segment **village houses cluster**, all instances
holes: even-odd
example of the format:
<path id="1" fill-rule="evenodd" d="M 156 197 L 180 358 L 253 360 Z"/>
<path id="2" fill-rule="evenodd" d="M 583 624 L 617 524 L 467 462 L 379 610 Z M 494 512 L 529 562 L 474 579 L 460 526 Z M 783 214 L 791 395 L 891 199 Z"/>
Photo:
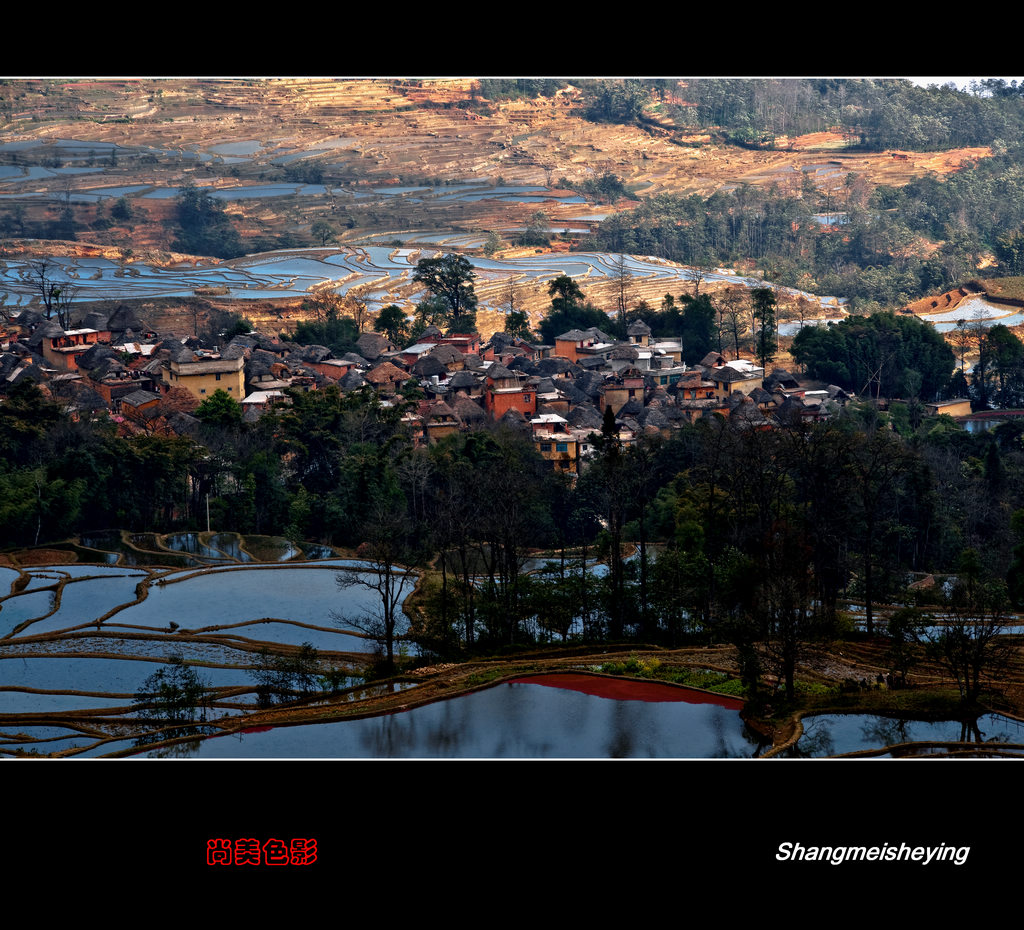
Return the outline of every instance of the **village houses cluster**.
<path id="1" fill-rule="evenodd" d="M 244 419 L 253 421 L 274 404 L 290 402 L 284 389 L 316 390 L 335 383 L 343 393 L 370 385 L 386 404 L 396 401 L 413 379 L 421 391 L 405 419 L 415 442 L 429 445 L 445 435 L 498 422 L 530 434 L 540 454 L 556 469 L 575 475 L 591 451 L 590 437 L 602 429 L 608 408 L 613 413 L 620 441 L 629 444 L 644 435 L 669 435 L 683 424 L 717 413 L 756 429 L 794 418 L 821 420 L 850 399 L 840 388 L 810 389 L 787 371 L 777 368 L 768 373 L 749 360 L 711 352 L 696 365 L 685 365 L 680 341 L 654 341 L 648 325 L 639 319 L 628 326 L 628 341 L 617 341 L 597 328 L 564 332 L 550 345 L 537 345 L 499 332 L 484 343 L 478 333 L 445 335 L 436 327 L 427 327 L 416 344 L 402 349 L 377 332 L 364 332 L 357 341 L 358 352 L 337 358 L 323 345 L 302 345 L 259 333 L 236 336 L 219 350 L 192 338 L 148 332 L 127 304 L 109 314 L 91 312 L 68 331 L 30 309 L 14 315 L 0 343 L 0 385 L 4 392 L 25 379 L 38 383 L 73 416 L 111 415 L 125 432 L 143 431 L 171 435 L 191 433 L 197 423 L 190 411 L 219 389 L 242 404 Z"/>

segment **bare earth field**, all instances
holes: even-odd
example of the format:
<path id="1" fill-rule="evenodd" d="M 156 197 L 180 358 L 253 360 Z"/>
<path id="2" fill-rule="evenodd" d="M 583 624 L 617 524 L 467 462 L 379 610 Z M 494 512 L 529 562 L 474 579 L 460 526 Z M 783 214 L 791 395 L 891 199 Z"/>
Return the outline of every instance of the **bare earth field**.
<path id="1" fill-rule="evenodd" d="M 991 154 L 987 149 L 963 149 L 934 153 L 857 153 L 844 150 L 845 137 L 828 131 L 779 141 L 772 152 L 720 145 L 666 119 L 648 121 L 642 127 L 591 123 L 583 118 L 580 93 L 571 87 L 547 99 L 493 103 L 474 96 L 474 81 L 334 80 L 313 79 L 212 81 L 158 80 L 124 81 L 0 81 L 0 95 L 9 105 L 9 117 L 1 128 L 3 143 L 49 143 L 69 139 L 95 144 L 96 162 L 105 162 L 108 144 L 121 147 L 116 164 L 104 164 L 102 173 L 62 173 L 4 187 L 13 194 L 46 191 L 72 197 L 76 215 L 89 212 L 73 196 L 93 188 L 143 184 L 174 188 L 189 178 L 202 186 L 221 189 L 280 182 L 290 165 L 321 170 L 334 193 L 227 202 L 244 240 L 284 232 L 307 234 L 312 220 L 323 217 L 341 228 L 341 241 L 355 241 L 375 232 L 402 236 L 427 230 L 508 230 L 524 226 L 537 208 L 546 211 L 555 230 L 634 205 L 629 199 L 610 205 L 562 203 L 555 199 L 523 204 L 500 200 L 374 199 L 373 186 L 478 182 L 551 188 L 563 178 L 575 184 L 611 171 L 636 193 L 708 194 L 742 184 L 777 187 L 782 192 L 798 192 L 807 174 L 819 188 L 840 184 L 851 171 L 870 185 L 899 185 L 928 172 L 947 173 Z M 90 240 L 117 246 L 129 239 L 133 250 L 168 249 L 170 200 L 133 198 L 141 213 L 129 227 L 115 226 Z M 31 222 L 55 211 L 53 203 L 26 196 L 22 202 Z M 336 185 L 360 196 L 338 195 Z"/>

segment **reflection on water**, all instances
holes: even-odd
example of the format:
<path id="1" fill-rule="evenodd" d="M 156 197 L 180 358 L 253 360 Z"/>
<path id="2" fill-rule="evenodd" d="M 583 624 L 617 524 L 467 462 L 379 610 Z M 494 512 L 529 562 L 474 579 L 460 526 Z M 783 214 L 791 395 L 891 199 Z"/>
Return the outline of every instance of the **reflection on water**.
<path id="1" fill-rule="evenodd" d="M 240 537 L 234 533 L 217 533 L 210 536 L 209 544 L 218 556 L 225 556 L 238 562 L 253 562 L 255 558 L 242 548 Z"/>
<path id="2" fill-rule="evenodd" d="M 249 535 L 242 540 L 242 546 L 258 560 L 270 562 L 279 561 L 287 561 L 300 555 L 301 551 L 288 540 L 282 537 L 264 536 L 257 536 Z"/>
<path id="3" fill-rule="evenodd" d="M 614 700 L 564 688 L 546 687 L 533 681 L 504 683 L 482 691 L 388 715 L 325 724 L 277 727 L 266 731 L 204 740 L 196 756 L 206 758 L 479 758 L 750 758 L 760 751 L 757 739 L 746 729 L 737 710 L 710 703 L 690 703 L 685 689 L 675 689 L 681 699 L 669 701 Z"/>
<path id="4" fill-rule="evenodd" d="M 202 679 L 214 691 L 206 704 L 210 715 L 237 714 L 251 704 L 253 656 L 262 643 L 311 644 L 319 650 L 336 652 L 324 667 L 340 670 L 336 688 L 350 685 L 347 654 L 372 650 L 372 642 L 343 629 L 339 614 L 352 618 L 373 613 L 375 593 L 359 585 L 340 592 L 335 580 L 340 571 L 365 572 L 365 563 L 341 559 L 331 548 L 264 536 L 240 537 L 232 533 L 133 534 L 111 531 L 86 535 L 77 551 L 84 554 L 113 553 L 121 564 L 36 567 L 26 574 L 7 568 L 0 576 L 4 593 L 20 578 L 52 589 L 0 595 L 0 716 L 33 714 L 33 725 L 60 721 L 70 710 L 104 711 L 89 717 L 89 734 L 39 730 L 36 736 L 9 726 L 7 755 L 30 750 L 81 749 L 81 755 L 96 756 L 129 749 L 137 735 L 124 727 L 134 695 L 170 646 L 188 661 L 202 663 Z M 763 749 L 739 719 L 739 702 L 663 685 L 583 676 L 583 685 L 564 675 L 514 682 L 400 713 L 338 723 L 277 728 L 233 738 L 190 739 L 169 752 L 179 756 L 511 758 L 749 758 Z M 216 556 L 221 565 L 168 571 L 169 558 L 187 562 Z M 318 701 L 350 705 L 368 696 L 368 688 Z M 124 566 L 128 563 L 157 566 L 150 572 Z M 272 564 L 255 564 L 256 557 L 271 558 Z"/>
<path id="5" fill-rule="evenodd" d="M 988 714 L 965 720 L 929 721 L 883 717 L 876 715 L 854 714 L 826 714 L 803 718 L 804 732 L 797 744 L 784 755 L 800 757 L 823 757 L 862 751 L 875 750 L 906 743 L 1024 744 L 1024 722 L 997 714 Z M 917 751 L 910 748 L 906 754 L 913 754 Z"/>

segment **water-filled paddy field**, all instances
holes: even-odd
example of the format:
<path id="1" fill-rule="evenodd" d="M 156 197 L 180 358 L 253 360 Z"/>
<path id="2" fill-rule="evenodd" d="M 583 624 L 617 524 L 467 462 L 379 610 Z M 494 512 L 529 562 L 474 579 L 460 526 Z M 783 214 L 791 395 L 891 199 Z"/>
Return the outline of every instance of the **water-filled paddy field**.
<path id="1" fill-rule="evenodd" d="M 32 727 L 58 727 L 87 718 L 91 735 L 85 742 L 98 752 L 131 724 L 132 700 L 147 678 L 177 655 L 197 670 L 206 692 L 202 715 L 211 720 L 256 707 L 256 677 L 261 649 L 309 644 L 318 652 L 321 672 L 347 681 L 377 647 L 364 630 L 378 603 L 377 594 L 358 584 L 339 589 L 337 577 L 364 578 L 367 562 L 342 559 L 328 546 L 289 543 L 281 538 L 228 533 L 156 535 L 107 531 L 63 546 L 69 557 L 105 557 L 89 564 L 0 566 L 0 755 L 81 749 L 80 739 L 35 742 Z M 408 629 L 405 616 L 400 617 L 399 636 Z"/>
<path id="2" fill-rule="evenodd" d="M 56 754 L 69 757 L 131 755 L 223 758 L 751 758 L 771 749 L 743 724 L 740 700 L 662 683 L 573 672 L 522 677 L 442 700 L 419 701 L 413 679 L 363 685 L 359 673 L 377 645 L 366 632 L 380 596 L 360 584 L 339 588 L 336 579 L 365 577 L 369 563 L 341 558 L 331 547 L 235 533 L 152 534 L 109 531 L 61 545 L 69 558 L 92 559 L 59 565 L 0 566 L 0 757 Z M 924 753 L 949 743 L 991 744 L 1005 754 L 1024 742 L 1024 724 L 993 714 L 970 723 L 898 721 L 848 714 L 805 718 L 803 737 L 787 754 L 808 758 L 860 752 Z M 257 673 L 268 649 L 275 654 L 304 645 L 317 651 L 321 678 L 310 698 L 313 709 L 358 708 L 362 702 L 409 692 L 410 701 L 385 713 L 367 711 L 355 719 L 250 729 L 244 723 L 260 705 Z M 133 702 L 149 676 L 168 668 L 171 657 L 179 657 L 197 674 L 204 690 L 200 714 L 188 728 L 142 723 Z M 180 737 L 171 747 L 139 745 Z M 401 615 L 398 635 L 408 631 L 408 617 Z M 587 569 L 598 573 L 606 567 L 596 562 Z"/>
<path id="3" fill-rule="evenodd" d="M 205 740 L 194 747 L 196 758 L 330 757 L 417 758 L 751 758 L 764 747 L 747 731 L 738 713 L 742 702 L 686 689 L 635 682 L 612 681 L 617 698 L 601 694 L 606 679 L 579 675 L 544 675 L 505 683 L 456 698 L 430 703 L 399 713 L 313 726 L 276 727 L 258 732 Z"/>
<path id="4" fill-rule="evenodd" d="M 225 289 L 227 297 L 243 299 L 284 298 L 305 295 L 313 287 L 329 281 L 339 294 L 357 288 L 372 310 L 400 298 L 397 289 L 410 282 L 418 258 L 431 254 L 431 250 L 367 246 L 359 248 L 313 248 L 272 251 L 222 262 L 198 263 L 166 268 L 135 262 L 125 264 L 109 259 L 54 257 L 54 280 L 71 283 L 77 288 L 76 301 L 190 296 L 199 288 Z M 534 255 L 500 260 L 469 256 L 481 282 L 512 279 L 543 284 L 562 274 L 574 277 L 585 290 L 589 281 L 615 278 L 619 256 L 610 253 L 580 252 Z M 640 281 L 655 282 L 667 292 L 690 288 L 694 274 L 688 268 L 651 257 L 625 256 L 626 269 Z M 27 306 L 36 294 L 28 261 L 8 261 L 0 276 L 0 297 L 9 307 Z M 704 280 L 756 286 L 765 283 L 756 279 L 709 271 Z M 793 296 L 802 296 L 824 308 L 837 306 L 842 302 L 792 290 Z M 498 310 L 484 297 L 480 307 Z"/>
<path id="5" fill-rule="evenodd" d="M 1024 722 L 998 714 L 986 714 L 970 721 L 950 720 L 931 721 L 891 718 L 870 714 L 823 714 L 803 718 L 803 734 L 787 756 L 822 757 L 868 752 L 872 757 L 884 758 L 958 752 L 985 755 L 986 751 L 994 755 L 1024 755 Z M 894 747 L 888 751 L 881 751 L 885 747 Z"/>

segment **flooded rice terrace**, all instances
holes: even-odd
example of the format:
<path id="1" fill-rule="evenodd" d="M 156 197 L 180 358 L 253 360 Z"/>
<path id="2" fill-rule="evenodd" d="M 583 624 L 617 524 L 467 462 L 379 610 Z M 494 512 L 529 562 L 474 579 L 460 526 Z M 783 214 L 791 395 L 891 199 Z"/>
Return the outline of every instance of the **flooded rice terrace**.
<path id="1" fill-rule="evenodd" d="M 141 262 L 124 263 L 100 258 L 53 257 L 53 280 L 75 285 L 75 301 L 192 296 L 199 289 L 216 289 L 227 298 L 246 299 L 288 298 L 306 295 L 311 288 L 329 282 L 339 294 L 357 288 L 372 310 L 391 302 L 405 303 L 397 290 L 410 282 L 417 260 L 436 250 L 380 246 L 354 248 L 311 248 L 273 251 L 220 262 L 185 263 L 170 267 L 157 267 Z M 469 256 L 481 284 L 514 279 L 544 283 L 562 274 L 574 277 L 584 288 L 589 281 L 616 277 L 619 256 L 609 253 L 581 252 L 534 255 L 500 260 Z M 688 268 L 651 257 L 624 256 L 626 268 L 637 280 L 659 282 L 667 291 L 678 290 L 691 283 L 695 274 Z M 28 261 L 8 260 L 0 268 L 0 302 L 9 307 L 27 306 L 37 294 Z M 753 278 L 708 272 L 704 280 L 756 286 L 765 283 Z M 781 289 L 825 307 L 837 307 L 839 300 Z M 497 304 L 492 305 L 482 296 L 481 308 L 499 309 Z"/>
<path id="2" fill-rule="evenodd" d="M 308 644 L 317 652 L 318 670 L 341 692 L 353 685 L 377 642 L 364 631 L 380 600 L 377 593 L 357 583 L 339 591 L 337 577 L 365 578 L 366 562 L 340 558 L 332 548 L 315 544 L 294 544 L 282 538 L 221 533 L 137 534 L 109 530 L 55 548 L 80 561 L 64 565 L 0 567 L 0 755 L 103 753 L 115 742 L 139 730 L 131 715 L 133 701 L 147 679 L 177 656 L 197 671 L 207 693 L 201 710 L 205 723 L 255 710 L 259 697 L 255 672 L 267 663 L 260 649 Z M 409 620 L 402 614 L 397 633 L 406 633 Z"/>
<path id="3" fill-rule="evenodd" d="M 971 720 L 944 720 L 932 721 L 892 718 L 869 714 L 824 714 L 805 717 L 802 722 L 803 734 L 792 749 L 784 753 L 784 757 L 816 758 L 860 754 L 874 758 L 893 758 L 939 754 L 946 756 L 960 755 L 973 758 L 984 757 L 1019 757 L 1024 755 L 1024 722 L 998 714 L 985 714 Z"/>
<path id="4" fill-rule="evenodd" d="M 258 670 L 266 667 L 266 648 L 307 644 L 316 652 L 319 676 L 312 698 L 315 707 L 328 702 L 350 704 L 415 688 L 413 681 L 362 685 L 360 672 L 376 645 L 365 624 L 378 605 L 378 592 L 357 584 L 338 590 L 337 576 L 366 577 L 367 562 L 340 558 L 331 547 L 235 533 L 135 533 L 106 530 L 52 548 L 80 561 L 65 564 L 0 566 L 0 757 L 100 757 L 104 756 L 294 758 L 513 758 L 646 757 L 703 758 L 752 757 L 766 749 L 740 720 L 741 701 L 671 685 L 574 674 L 533 676 L 399 712 L 337 722 L 244 729 L 246 715 L 262 707 Z M 154 672 L 170 672 L 178 659 L 197 674 L 204 690 L 200 713 L 185 722 L 158 721 L 135 701 Z M 409 631 L 404 613 L 397 633 Z"/>
<path id="5" fill-rule="evenodd" d="M 1010 327 L 1017 326 L 1024 323 L 1024 312 L 1015 306 L 988 301 L 981 297 L 971 297 L 962 301 L 953 309 L 933 312 L 919 315 L 919 319 L 932 322 L 937 331 L 943 333 L 952 331 L 960 323 L 972 326 L 989 326 L 999 324 Z"/>
<path id="6" fill-rule="evenodd" d="M 661 684 L 632 681 L 610 681 L 580 674 L 549 674 L 510 681 L 466 695 L 423 705 L 404 712 L 333 723 L 276 727 L 203 740 L 182 748 L 182 755 L 199 758 L 459 758 L 463 759 L 592 758 L 751 758 L 766 748 L 740 719 L 741 701 Z"/>
<path id="7" fill-rule="evenodd" d="M 666 683 L 577 672 L 549 673 L 503 681 L 454 697 L 382 711 L 370 703 L 360 717 L 359 702 L 399 696 L 418 687 L 412 679 L 365 683 L 361 674 L 377 644 L 366 623 L 379 605 L 379 593 L 360 583 L 339 588 L 336 578 L 373 580 L 366 561 L 341 558 L 332 548 L 275 537 L 217 533 L 154 534 L 105 531 L 52 547 L 77 562 L 41 565 L 0 566 L 0 757 L 367 758 L 749 758 L 770 754 L 771 746 L 744 725 L 739 699 Z M 805 717 L 802 738 L 782 756 L 807 758 L 857 753 L 879 756 L 926 754 L 1018 755 L 1024 748 L 1024 723 L 994 714 L 971 721 L 898 721 L 862 714 Z M 269 705 L 261 687 L 278 654 L 293 653 L 302 645 L 314 651 L 316 668 L 303 706 L 356 713 L 352 719 L 253 727 L 250 714 Z M 136 698 L 156 672 L 171 675 L 178 666 L 197 675 L 203 694 L 188 721 L 155 718 Z M 397 630 L 400 650 L 410 622 L 403 613 Z M 286 700 L 301 696 L 296 684 Z"/>
<path id="8" fill-rule="evenodd" d="M 356 286 L 372 310 L 391 302 L 406 303 L 397 290 L 409 282 L 417 260 L 430 250 L 479 248 L 486 233 L 405 231 L 371 233 L 366 239 L 383 243 L 364 247 L 291 249 L 252 255 L 232 260 L 189 263 L 173 267 L 154 267 L 143 262 L 54 257 L 60 269 L 56 279 L 74 282 L 77 301 L 191 296 L 197 289 L 215 288 L 228 298 L 267 299 L 303 296 L 314 286 L 330 281 L 340 294 Z M 156 180 L 148 184 L 111 185 L 105 174 L 111 164 L 158 163 L 169 158 L 175 163 L 229 165 L 245 162 L 279 165 L 357 145 L 357 139 L 339 137 L 321 140 L 312 148 L 295 149 L 289 142 L 249 140 L 172 148 L 121 145 L 70 139 L 25 140 L 0 143 L 0 154 L 22 163 L 0 166 L 0 201 L 38 199 L 58 207 L 65 198 L 77 203 L 104 203 L 126 195 L 141 201 L 175 199 L 181 192 L 180 187 Z M 547 203 L 572 212 L 551 220 L 551 232 L 586 232 L 608 215 L 575 191 L 535 184 L 506 184 L 488 177 L 444 183 L 386 184 L 370 187 L 280 181 L 248 184 L 238 180 L 196 186 L 220 201 L 273 200 L 285 197 L 380 205 L 385 210 L 420 209 L 426 203 L 457 209 L 462 205 L 492 200 L 496 206 Z M 585 288 L 587 281 L 618 275 L 617 254 L 581 252 L 527 256 L 501 260 L 470 257 L 482 283 L 513 278 L 544 283 L 562 274 L 573 276 Z M 694 279 L 692 270 L 650 257 L 626 256 L 627 269 L 639 279 L 658 282 L 667 291 L 679 291 Z M 35 293 L 26 262 L 10 261 L 0 267 L 0 301 L 11 307 L 26 306 Z M 705 274 L 706 280 L 758 286 L 767 282 L 719 272 Z M 837 307 L 843 301 L 791 291 L 823 307 Z M 501 298 L 481 295 L 481 308 L 495 310 Z M 508 226 L 502 230 L 510 235 L 524 227 Z M 394 248 L 396 236 L 409 248 Z"/>

